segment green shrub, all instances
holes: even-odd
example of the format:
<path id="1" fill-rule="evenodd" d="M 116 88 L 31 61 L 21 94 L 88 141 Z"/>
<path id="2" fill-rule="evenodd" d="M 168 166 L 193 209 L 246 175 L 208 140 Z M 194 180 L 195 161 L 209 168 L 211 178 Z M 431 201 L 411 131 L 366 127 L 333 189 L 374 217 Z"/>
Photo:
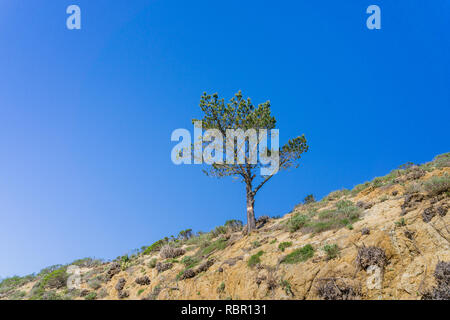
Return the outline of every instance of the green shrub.
<path id="1" fill-rule="evenodd" d="M 448 153 L 442 154 L 437 156 L 433 159 L 433 163 L 437 169 L 438 168 L 450 167 L 450 152 Z"/>
<path id="2" fill-rule="evenodd" d="M 155 258 L 153 258 L 149 261 L 148 266 L 150 268 L 154 268 L 156 267 L 157 259 Z"/>
<path id="3" fill-rule="evenodd" d="M 41 283 L 42 288 L 58 289 L 66 286 L 69 275 L 66 273 L 67 267 L 63 267 L 61 268 L 53 271 L 47 274 L 42 278 Z"/>
<path id="4" fill-rule="evenodd" d="M 251 256 L 247 263 L 249 267 L 252 267 L 260 263 L 261 262 L 260 257 L 263 255 L 264 251 L 263 252 L 262 250 L 257 253 Z"/>
<path id="5" fill-rule="evenodd" d="M 310 204 L 316 202 L 315 198 L 313 194 L 311 194 L 307 195 L 304 199 L 303 202 L 305 205 Z"/>
<path id="6" fill-rule="evenodd" d="M 157 241 L 150 246 L 145 248 L 145 250 L 141 253 L 144 255 L 148 255 L 155 251 L 158 251 L 161 247 L 167 243 L 167 241 L 166 239 L 162 239 Z"/>
<path id="7" fill-rule="evenodd" d="M 285 251 L 285 249 L 292 246 L 292 242 L 283 242 L 279 244 L 278 248 L 283 252 Z"/>
<path id="8" fill-rule="evenodd" d="M 217 289 L 218 294 L 219 293 L 223 293 L 225 289 L 225 284 L 226 283 L 222 282 Z"/>
<path id="9" fill-rule="evenodd" d="M 395 225 L 399 227 L 406 226 L 406 222 L 404 218 L 401 218 L 399 221 L 395 222 Z"/>
<path id="10" fill-rule="evenodd" d="M 97 293 L 95 292 L 90 292 L 89 294 L 85 296 L 85 299 L 88 300 L 95 300 L 97 297 Z"/>
<path id="11" fill-rule="evenodd" d="M 290 232 L 294 232 L 298 230 L 308 223 L 309 219 L 307 216 L 299 214 L 296 214 L 288 220 L 287 225 L 288 229 Z"/>
<path id="12" fill-rule="evenodd" d="M 288 296 L 289 295 L 294 296 L 291 285 L 289 281 L 281 279 L 280 284 L 282 288 Z"/>
<path id="13" fill-rule="evenodd" d="M 291 253 L 282 258 L 281 263 L 294 264 L 299 262 L 303 262 L 307 260 L 313 256 L 314 254 L 314 248 L 309 244 L 308 244 L 303 247 L 298 249 L 297 249 Z"/>
<path id="14" fill-rule="evenodd" d="M 438 195 L 445 192 L 449 194 L 450 188 L 450 176 L 447 174 L 444 175 L 439 177 L 435 176 L 432 177 L 426 181 L 425 180 L 424 186 L 425 190 L 432 196 Z"/>
<path id="15" fill-rule="evenodd" d="M 182 258 L 181 263 L 185 265 L 186 268 L 191 268 L 197 265 L 200 261 L 198 258 L 191 256 L 186 256 Z"/>
<path id="16" fill-rule="evenodd" d="M 327 255 L 327 259 L 329 260 L 333 259 L 337 257 L 339 253 L 339 246 L 338 248 L 337 244 L 326 244 L 322 249 L 324 250 Z"/>
<path id="17" fill-rule="evenodd" d="M 140 296 L 145 290 L 144 289 L 140 289 L 139 291 L 138 289 L 137 295 Z"/>
<path id="18" fill-rule="evenodd" d="M 219 239 L 215 241 L 202 250 L 202 254 L 205 255 L 207 255 L 213 252 L 213 251 L 217 251 L 225 249 L 227 245 L 227 240 L 223 239 Z"/>

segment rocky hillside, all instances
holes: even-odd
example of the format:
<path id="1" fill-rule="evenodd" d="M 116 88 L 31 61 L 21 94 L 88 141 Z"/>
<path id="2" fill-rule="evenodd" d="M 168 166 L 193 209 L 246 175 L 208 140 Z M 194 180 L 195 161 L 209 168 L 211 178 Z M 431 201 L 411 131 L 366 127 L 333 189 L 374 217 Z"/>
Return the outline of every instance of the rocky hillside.
<path id="1" fill-rule="evenodd" d="M 181 233 L 178 239 L 163 239 L 129 256 L 122 256 L 109 263 L 85 258 L 71 264 L 80 267 L 56 266 L 45 269 L 36 275 L 9 278 L 0 282 L 0 299 L 309 299 L 450 299 L 450 245 L 449 241 L 450 173 L 450 152 L 436 157 L 433 161 L 422 165 L 407 164 L 385 176 L 357 186 L 352 190 L 345 189 L 333 192 L 319 202 L 311 200 L 295 207 L 293 211 L 280 218 L 259 217 L 257 232 L 244 236 L 240 221 L 232 220 L 210 232 L 191 236 L 190 230 Z M 79 271 L 79 284 L 77 289 L 69 289 L 67 280 L 71 272 L 76 285 Z"/>

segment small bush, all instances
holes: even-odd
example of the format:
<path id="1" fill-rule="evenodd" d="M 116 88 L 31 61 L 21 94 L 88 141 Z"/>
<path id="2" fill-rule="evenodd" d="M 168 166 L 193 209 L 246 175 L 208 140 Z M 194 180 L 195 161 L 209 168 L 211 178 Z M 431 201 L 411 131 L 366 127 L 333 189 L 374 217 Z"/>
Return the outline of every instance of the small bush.
<path id="1" fill-rule="evenodd" d="M 438 195 L 442 193 L 447 192 L 447 194 L 450 190 L 450 175 L 446 174 L 438 178 L 437 176 L 432 177 L 425 182 L 424 185 L 425 190 L 432 196 Z"/>
<path id="2" fill-rule="evenodd" d="M 373 265 L 377 265 L 379 267 L 383 269 L 387 262 L 387 258 L 385 252 L 382 248 L 372 246 L 368 247 L 362 246 L 364 247 L 359 248 L 358 253 L 356 259 L 356 264 L 359 269 L 366 270 L 369 266 Z"/>
<path id="3" fill-rule="evenodd" d="M 289 281 L 281 279 L 283 280 L 280 281 L 280 285 L 287 295 L 295 296 L 294 295 L 291 285 Z"/>
<path id="4" fill-rule="evenodd" d="M 436 156 L 433 160 L 433 164 L 438 168 L 450 167 L 450 152 L 448 153 L 443 154 Z"/>
<path id="5" fill-rule="evenodd" d="M 253 267 L 261 262 L 260 258 L 263 254 L 265 252 L 261 250 L 256 254 L 251 256 L 247 263 L 249 267 Z"/>
<path id="6" fill-rule="evenodd" d="M 296 214 L 288 220 L 287 225 L 288 229 L 290 232 L 294 232 L 298 230 L 304 226 L 308 223 L 309 219 L 307 216 L 299 214 Z"/>
<path id="7" fill-rule="evenodd" d="M 97 298 L 97 294 L 96 292 L 92 292 L 87 295 L 85 297 L 86 300 L 95 300 Z"/>
<path id="8" fill-rule="evenodd" d="M 304 199 L 303 202 L 305 205 L 310 204 L 316 202 L 315 198 L 313 194 L 311 194 L 307 195 Z"/>
<path id="9" fill-rule="evenodd" d="M 154 268 L 156 267 L 157 259 L 155 258 L 153 258 L 149 261 L 148 266 L 150 268 Z"/>
<path id="10" fill-rule="evenodd" d="M 177 257 L 185 254 L 185 250 L 180 248 L 173 248 L 173 247 L 169 245 L 165 245 L 161 248 L 160 252 L 160 256 L 165 259 L 171 258 L 175 258 Z"/>
<path id="11" fill-rule="evenodd" d="M 339 251 L 340 251 L 338 246 L 336 245 L 338 244 L 327 244 L 322 248 L 325 253 L 327 254 L 327 260 L 330 260 L 335 258 L 339 255 Z"/>
<path id="12" fill-rule="evenodd" d="M 294 264 L 294 263 L 303 262 L 307 260 L 312 257 L 313 257 L 314 253 L 314 248 L 309 244 L 308 244 L 303 247 L 299 249 L 297 249 L 291 253 L 282 258 L 281 263 Z"/>
<path id="13" fill-rule="evenodd" d="M 148 255 L 155 251 L 157 251 L 161 249 L 161 247 L 167 243 L 167 241 L 166 239 L 162 239 L 157 241 L 150 246 L 145 248 L 145 250 L 141 253 L 144 255 Z"/>
<path id="14" fill-rule="evenodd" d="M 223 293 L 225 290 L 225 284 L 226 283 L 222 282 L 217 289 L 218 294 L 219 293 Z"/>
<path id="15" fill-rule="evenodd" d="M 202 254 L 204 255 L 208 255 L 213 252 L 225 249 L 227 245 L 227 240 L 223 239 L 219 239 L 215 241 L 202 250 Z"/>
<path id="16" fill-rule="evenodd" d="M 355 288 L 349 285 L 343 281 L 338 282 L 339 280 L 335 278 L 329 279 L 320 279 L 317 288 L 317 292 L 320 297 L 325 300 L 358 300 L 360 297 L 360 292 L 359 288 Z"/>
<path id="17" fill-rule="evenodd" d="M 281 243 L 280 243 L 278 247 L 280 251 L 284 252 L 286 248 L 290 247 L 292 246 L 292 242 L 283 242 Z"/>
<path id="18" fill-rule="evenodd" d="M 185 265 L 186 268 L 191 268 L 195 266 L 199 263 L 199 259 L 195 257 L 189 256 L 185 256 L 181 261 L 181 263 Z"/>

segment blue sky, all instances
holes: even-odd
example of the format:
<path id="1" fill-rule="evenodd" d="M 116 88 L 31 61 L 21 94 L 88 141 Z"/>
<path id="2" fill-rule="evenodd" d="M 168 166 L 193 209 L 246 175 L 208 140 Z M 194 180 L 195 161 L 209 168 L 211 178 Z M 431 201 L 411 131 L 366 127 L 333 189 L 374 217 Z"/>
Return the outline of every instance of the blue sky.
<path id="1" fill-rule="evenodd" d="M 110 259 L 186 228 L 207 231 L 231 218 L 245 220 L 245 202 L 244 185 L 231 179 L 219 180 L 204 176 L 199 166 L 174 166 L 170 160 L 171 132 L 178 127 L 192 129 L 191 119 L 200 117 L 199 100 L 203 90 L 229 98 L 240 89 L 257 104 L 270 99 L 280 132 L 281 143 L 304 132 L 311 147 L 298 169 L 278 174 L 256 196 L 256 215 L 280 215 L 288 212 L 309 193 L 319 198 L 334 190 L 355 185 L 384 174 L 408 161 L 419 163 L 431 160 L 435 155 L 450 151 L 449 117 L 450 95 L 450 2 L 446 0 L 424 1 L 198 1 L 14 0 L 0 3 L 0 257 L 0 276 L 21 275 L 37 271 L 46 266 L 89 256 Z M 71 4 L 79 5 L 82 12 L 82 30 L 69 31 L 66 27 L 66 7 Z M 382 30 L 367 30 L 365 9 L 372 4 L 381 6 Z"/>

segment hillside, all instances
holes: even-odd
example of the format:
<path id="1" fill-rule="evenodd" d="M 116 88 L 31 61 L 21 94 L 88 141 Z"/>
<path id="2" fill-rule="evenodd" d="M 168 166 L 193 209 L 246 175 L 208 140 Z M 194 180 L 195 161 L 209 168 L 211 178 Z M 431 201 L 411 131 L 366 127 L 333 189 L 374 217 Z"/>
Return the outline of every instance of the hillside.
<path id="1" fill-rule="evenodd" d="M 259 217 L 256 232 L 244 236 L 240 221 L 232 220 L 210 232 L 191 236 L 189 230 L 178 240 L 163 239 L 133 255 L 120 257 L 113 261 L 105 262 L 89 259 L 78 260 L 72 264 L 80 267 L 80 288 L 67 289 L 68 266 L 54 266 L 34 275 L 5 279 L 0 284 L 0 299 L 242 299 L 450 299 L 450 249 L 449 236 L 450 178 L 450 152 L 436 157 L 433 161 L 420 165 L 406 165 L 384 176 L 357 186 L 352 190 L 345 189 L 333 192 L 320 201 L 297 205 L 291 212 L 280 218 Z"/>

